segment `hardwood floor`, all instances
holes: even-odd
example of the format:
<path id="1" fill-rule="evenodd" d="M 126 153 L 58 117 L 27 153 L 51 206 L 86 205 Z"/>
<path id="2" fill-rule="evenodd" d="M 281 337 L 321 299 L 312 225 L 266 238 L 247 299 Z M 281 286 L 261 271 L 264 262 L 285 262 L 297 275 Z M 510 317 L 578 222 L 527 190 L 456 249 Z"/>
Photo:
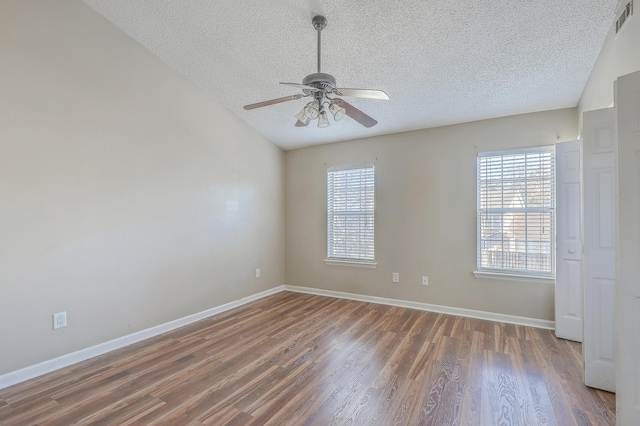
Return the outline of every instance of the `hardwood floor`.
<path id="1" fill-rule="evenodd" d="M 615 425 L 615 395 L 585 387 L 581 378 L 581 344 L 557 339 L 551 331 L 388 306 L 288 292 L 283 292 L 188 326 L 0 391 L 0 425 L 138 424 L 143 425 L 332 425 L 564 425 Z"/>

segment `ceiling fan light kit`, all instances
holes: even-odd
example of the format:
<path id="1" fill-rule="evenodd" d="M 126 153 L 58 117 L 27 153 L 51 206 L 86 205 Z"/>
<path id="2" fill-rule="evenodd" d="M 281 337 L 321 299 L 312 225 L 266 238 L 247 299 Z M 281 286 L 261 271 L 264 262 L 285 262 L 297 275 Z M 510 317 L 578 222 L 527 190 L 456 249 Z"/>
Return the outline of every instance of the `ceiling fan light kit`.
<path id="1" fill-rule="evenodd" d="M 389 100 L 388 96 L 384 91 L 371 89 L 357 89 L 337 88 L 336 80 L 332 75 L 321 72 L 321 31 L 328 25 L 325 16 L 317 15 L 312 20 L 312 24 L 317 33 L 317 72 L 309 75 L 303 79 L 302 84 L 294 83 L 280 83 L 280 84 L 292 86 L 302 89 L 303 93 L 244 106 L 245 111 L 292 100 L 313 96 L 313 100 L 305 105 L 302 110 L 295 115 L 297 121 L 295 127 L 305 127 L 313 120 L 318 120 L 317 126 L 321 128 L 330 127 L 327 110 L 331 113 L 335 121 L 339 121 L 346 115 L 350 117 L 365 127 L 373 127 L 377 121 L 347 102 L 334 96 L 346 96 L 372 99 Z"/>

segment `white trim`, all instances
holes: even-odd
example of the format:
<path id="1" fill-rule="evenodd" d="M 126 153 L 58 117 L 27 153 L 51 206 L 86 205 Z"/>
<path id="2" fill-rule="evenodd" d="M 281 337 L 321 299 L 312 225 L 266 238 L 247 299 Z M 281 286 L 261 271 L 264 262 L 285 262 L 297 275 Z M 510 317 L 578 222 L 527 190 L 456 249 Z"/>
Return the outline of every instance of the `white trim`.
<path id="1" fill-rule="evenodd" d="M 473 273 L 476 278 L 487 279 L 494 279 L 514 281 L 539 282 L 554 284 L 556 279 L 552 277 L 541 276 L 523 275 L 517 274 L 496 272 L 482 271 L 473 271 Z"/>
<path id="2" fill-rule="evenodd" d="M 495 313 L 402 300 L 355 294 L 343 292 L 286 285 L 281 285 L 271 289 L 194 314 L 124 336 L 87 348 L 11 372 L 0 376 L 0 389 L 43 375 L 68 366 L 175 329 L 283 291 L 288 291 L 382 304 L 479 319 L 546 329 L 555 329 L 555 322 L 546 320 Z"/>
<path id="3" fill-rule="evenodd" d="M 203 319 L 229 310 L 285 290 L 285 285 L 277 287 L 243 298 L 197 313 L 127 335 L 83 349 L 49 360 L 14 371 L 0 375 L 0 389 L 2 389 L 39 376 L 123 347 L 187 325 Z"/>
<path id="4" fill-rule="evenodd" d="M 333 172 L 337 171 L 350 170 L 366 168 L 375 168 L 375 162 L 366 162 L 364 163 L 354 163 L 338 165 L 327 167 L 327 172 Z"/>
<path id="5" fill-rule="evenodd" d="M 284 289 L 288 291 L 332 297 L 374 303 L 389 305 L 407 308 L 440 313 L 459 316 L 512 324 L 552 330 L 555 329 L 555 322 L 547 320 L 496 313 L 439 305 L 380 297 L 355 294 L 336 291 L 316 289 L 304 287 L 285 285 Z"/>
<path id="6" fill-rule="evenodd" d="M 353 261 L 347 260 L 329 259 L 325 259 L 325 264 L 335 266 L 351 266 L 365 268 L 377 268 L 377 262 L 363 261 Z"/>
<path id="7" fill-rule="evenodd" d="M 534 152 L 549 152 L 553 153 L 555 150 L 555 145 L 545 145 L 541 146 L 535 146 L 517 149 L 512 149 L 493 151 L 488 151 L 478 152 L 477 156 L 481 158 L 485 157 L 507 155 L 514 155 L 527 153 Z"/>

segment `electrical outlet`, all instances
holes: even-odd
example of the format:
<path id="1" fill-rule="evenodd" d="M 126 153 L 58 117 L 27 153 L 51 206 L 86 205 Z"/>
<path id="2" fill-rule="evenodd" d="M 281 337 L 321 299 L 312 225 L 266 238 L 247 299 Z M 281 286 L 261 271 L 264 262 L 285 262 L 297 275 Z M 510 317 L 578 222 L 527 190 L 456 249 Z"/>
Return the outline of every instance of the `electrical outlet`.
<path id="1" fill-rule="evenodd" d="M 53 314 L 53 330 L 68 326 L 67 325 L 67 323 L 66 312 L 61 312 L 59 313 Z"/>
<path id="2" fill-rule="evenodd" d="M 428 284 L 428 276 L 422 276 L 422 285 L 427 286 Z"/>
<path id="3" fill-rule="evenodd" d="M 398 283 L 399 281 L 399 273 L 395 272 L 393 273 L 392 274 L 392 280 L 394 283 Z"/>
<path id="4" fill-rule="evenodd" d="M 260 278 L 261 274 L 261 272 L 260 268 L 257 268 L 255 271 L 255 276 L 256 278 Z"/>

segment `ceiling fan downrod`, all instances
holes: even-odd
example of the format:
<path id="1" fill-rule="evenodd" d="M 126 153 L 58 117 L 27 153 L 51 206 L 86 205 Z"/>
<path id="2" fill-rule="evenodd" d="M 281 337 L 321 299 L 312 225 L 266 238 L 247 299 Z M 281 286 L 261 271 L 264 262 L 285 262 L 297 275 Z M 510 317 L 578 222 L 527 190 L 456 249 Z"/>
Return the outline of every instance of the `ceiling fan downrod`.
<path id="1" fill-rule="evenodd" d="M 327 25 L 328 21 L 323 15 L 315 15 L 312 20 L 312 24 L 317 33 L 317 73 L 310 74 L 303 79 L 303 85 L 309 87 L 303 89 L 305 95 L 313 95 L 316 99 L 320 93 L 322 98 L 328 93 L 332 93 L 336 87 L 336 80 L 332 75 L 321 72 L 321 32 Z"/>
<path id="2" fill-rule="evenodd" d="M 317 32 L 317 72 L 321 74 L 321 32 L 327 25 L 327 20 L 324 16 L 320 15 L 315 15 L 312 20 L 313 26 Z"/>

